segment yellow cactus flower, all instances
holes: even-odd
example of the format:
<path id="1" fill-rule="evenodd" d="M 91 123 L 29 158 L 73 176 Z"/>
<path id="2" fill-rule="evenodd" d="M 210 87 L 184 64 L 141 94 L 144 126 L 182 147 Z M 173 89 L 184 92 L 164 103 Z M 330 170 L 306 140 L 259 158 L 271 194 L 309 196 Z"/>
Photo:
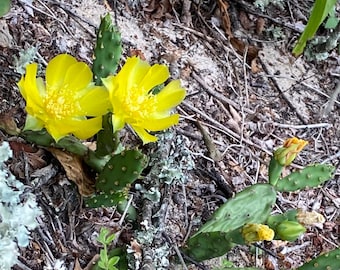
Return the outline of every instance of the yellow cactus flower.
<path id="1" fill-rule="evenodd" d="M 278 162 L 279 164 L 283 166 L 287 166 L 291 164 L 296 157 L 299 152 L 308 144 L 308 142 L 294 137 L 286 140 L 281 148 L 277 149 L 274 153 L 274 157 Z"/>
<path id="2" fill-rule="evenodd" d="M 47 65 L 45 81 L 41 77 L 36 78 L 38 65 L 35 63 L 29 64 L 26 68 L 26 75 L 22 77 L 18 84 L 19 89 L 26 102 L 27 119 L 24 130 L 40 130 L 45 128 L 56 141 L 69 134 L 73 134 L 80 139 L 86 139 L 97 133 L 102 128 L 102 115 L 106 113 L 110 110 L 110 104 L 108 100 L 108 91 L 103 87 L 95 86 L 91 83 L 93 75 L 89 67 L 84 62 L 79 62 L 73 57 L 67 54 L 60 54 L 52 59 Z"/>
<path id="3" fill-rule="evenodd" d="M 269 226 L 261 224 L 246 224 L 242 229 L 242 236 L 244 240 L 248 243 L 251 243 L 264 240 L 269 241 L 273 239 L 275 234 L 273 230 L 269 228 Z"/>
<path id="4" fill-rule="evenodd" d="M 108 90 L 113 110 L 112 124 L 115 132 L 123 128 L 126 124 L 130 125 L 142 140 L 144 144 L 156 141 L 158 138 L 148 133 L 151 131 L 160 131 L 168 128 L 173 125 L 177 124 L 179 120 L 179 114 L 171 114 L 171 110 L 184 99 L 186 92 L 181 86 L 179 80 L 172 81 L 163 88 L 158 94 L 151 91 L 154 87 L 165 82 L 169 76 L 169 72 L 166 66 L 158 64 L 151 66 L 145 61 L 140 60 L 138 57 L 127 58 L 127 60 L 125 64 L 116 76 L 110 76 L 101 80 Z"/>

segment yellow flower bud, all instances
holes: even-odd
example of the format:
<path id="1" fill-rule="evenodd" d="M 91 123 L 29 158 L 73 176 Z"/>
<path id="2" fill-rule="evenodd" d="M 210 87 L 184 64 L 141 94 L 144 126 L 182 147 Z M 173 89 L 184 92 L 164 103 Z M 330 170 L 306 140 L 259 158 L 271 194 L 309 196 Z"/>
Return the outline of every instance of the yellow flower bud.
<path id="1" fill-rule="evenodd" d="M 274 153 L 274 157 L 278 162 L 279 164 L 283 166 L 287 166 L 291 164 L 296 157 L 299 152 L 308 144 L 308 142 L 294 137 L 286 140 L 281 148 L 277 149 Z"/>
<path id="2" fill-rule="evenodd" d="M 251 243 L 259 241 L 267 240 L 268 241 L 272 240 L 274 237 L 274 231 L 267 226 L 268 225 L 258 224 L 247 224 L 243 227 L 242 232 L 242 236 L 247 243 Z"/>

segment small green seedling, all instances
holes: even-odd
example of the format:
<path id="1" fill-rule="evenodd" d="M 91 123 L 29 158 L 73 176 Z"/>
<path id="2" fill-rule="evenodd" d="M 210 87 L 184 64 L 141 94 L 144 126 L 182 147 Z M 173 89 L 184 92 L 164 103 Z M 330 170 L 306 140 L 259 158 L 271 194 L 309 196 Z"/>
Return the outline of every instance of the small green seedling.
<path id="1" fill-rule="evenodd" d="M 117 269 L 119 268 L 115 267 L 120 259 L 118 256 L 109 257 L 108 251 L 108 247 L 112 242 L 115 238 L 115 234 L 110 234 L 109 229 L 105 228 L 102 227 L 98 236 L 97 241 L 101 243 L 103 245 L 103 249 L 100 250 L 100 258 L 97 264 L 100 268 L 100 269 L 109 270 L 119 270 Z"/>

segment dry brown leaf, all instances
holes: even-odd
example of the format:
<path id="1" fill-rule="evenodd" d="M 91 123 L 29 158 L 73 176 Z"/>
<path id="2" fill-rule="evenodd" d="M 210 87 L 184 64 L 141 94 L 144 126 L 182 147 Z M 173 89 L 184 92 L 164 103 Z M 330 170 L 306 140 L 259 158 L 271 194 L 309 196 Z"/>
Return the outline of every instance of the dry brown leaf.
<path id="1" fill-rule="evenodd" d="M 87 170 L 82 161 L 80 157 L 68 152 L 55 148 L 49 148 L 48 150 L 56 157 L 63 167 L 66 173 L 68 179 L 74 182 L 78 187 L 80 194 L 84 196 L 88 196 L 94 193 L 94 180 L 88 174 Z"/>
<path id="2" fill-rule="evenodd" d="M 246 53 L 247 53 L 246 59 L 248 64 L 251 64 L 251 61 L 256 58 L 257 58 L 259 50 L 261 50 L 257 47 L 252 45 L 248 45 L 246 44 L 241 40 L 237 38 L 234 37 L 230 39 L 230 42 L 237 52 L 239 54 L 242 56 Z"/>
<path id="3" fill-rule="evenodd" d="M 247 14 L 243 11 L 240 11 L 239 13 L 239 17 L 240 23 L 245 30 L 249 30 L 251 27 L 251 23 L 250 19 L 249 19 Z"/>
<path id="4" fill-rule="evenodd" d="M 258 58 L 254 58 L 251 62 L 251 70 L 253 74 L 255 74 L 261 72 L 262 70 L 259 65 L 258 62 Z"/>
<path id="5" fill-rule="evenodd" d="M 263 30 L 264 30 L 265 22 L 264 18 L 260 17 L 257 19 L 256 26 L 256 32 L 258 35 L 262 34 Z"/>
<path id="6" fill-rule="evenodd" d="M 136 241 L 138 240 L 133 239 L 135 240 L 133 240 L 130 242 L 131 248 L 134 252 L 134 255 L 138 257 L 141 257 L 142 256 L 142 252 L 141 245 Z"/>
<path id="7" fill-rule="evenodd" d="M 202 125 L 199 121 L 196 121 L 196 124 L 202 134 L 204 142 L 208 150 L 209 154 L 210 157 L 216 162 L 221 161 L 222 159 L 222 155 L 218 149 L 217 149 L 213 140 L 208 132 Z"/>
<path id="8" fill-rule="evenodd" d="M 229 105 L 229 110 L 234 120 L 239 123 L 242 121 L 242 117 L 240 115 L 234 108 L 232 105 Z"/>
<path id="9" fill-rule="evenodd" d="M 131 56 L 129 57 L 137 56 L 142 60 L 144 60 L 145 62 L 146 58 L 144 54 L 141 50 L 135 49 L 131 49 L 129 55 Z"/>
<path id="10" fill-rule="evenodd" d="M 162 0 L 158 1 L 152 0 L 147 7 L 144 8 L 144 11 L 152 13 L 151 17 L 154 19 L 160 19 L 165 16 L 170 12 L 171 12 L 172 8 L 171 4 L 169 0 Z"/>
<path id="11" fill-rule="evenodd" d="M 218 5 L 220 10 L 221 18 L 223 29 L 224 29 L 226 33 L 229 38 L 232 38 L 233 36 L 231 29 L 231 24 L 230 17 L 228 11 L 229 5 L 228 3 L 223 1 L 224 0 L 218 0 Z"/>
<path id="12" fill-rule="evenodd" d="M 17 126 L 14 118 L 14 114 L 13 110 L 11 111 L 0 114 L 0 128 L 10 135 L 17 135 L 21 132 L 20 131 Z"/>
<path id="13" fill-rule="evenodd" d="M 83 270 L 80 265 L 78 258 L 76 258 L 75 261 L 74 269 L 72 270 Z"/>

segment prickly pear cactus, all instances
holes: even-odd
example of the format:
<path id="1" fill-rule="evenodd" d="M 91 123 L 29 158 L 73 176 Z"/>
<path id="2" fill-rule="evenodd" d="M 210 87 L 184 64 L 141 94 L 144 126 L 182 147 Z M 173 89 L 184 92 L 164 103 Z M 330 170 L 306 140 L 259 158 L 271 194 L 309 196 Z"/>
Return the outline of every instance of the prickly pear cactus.
<path id="1" fill-rule="evenodd" d="M 235 244 L 229 240 L 227 233 L 216 231 L 218 232 L 207 232 L 198 234 L 196 237 L 192 237 L 187 241 L 187 246 L 184 250 L 185 253 L 195 260 L 200 261 L 206 260 L 214 257 L 218 257 L 223 255 L 231 249 Z"/>
<path id="2" fill-rule="evenodd" d="M 298 270 L 336 270 L 340 269 L 340 250 L 339 248 L 319 256 L 300 267 L 299 266 Z"/>
<path id="3" fill-rule="evenodd" d="M 270 213 L 273 205 L 276 199 L 276 193 L 273 187 L 268 184 L 257 184 L 246 188 L 224 204 L 213 214 L 211 218 L 198 232 L 206 232 L 217 231 L 230 232 L 248 223 L 260 223 L 264 222 Z"/>
<path id="4" fill-rule="evenodd" d="M 240 233 L 239 229 L 247 223 L 261 223 L 265 221 L 270 213 L 273 205 L 276 199 L 276 193 L 273 187 L 268 184 L 258 184 L 247 188 L 225 203 L 214 213 L 209 221 L 195 234 L 189 239 L 186 246 L 183 250 L 187 254 L 196 260 L 201 261 L 223 255 L 231 249 L 235 242 L 240 242 L 235 238 L 240 238 Z M 236 233 L 239 237 L 235 237 Z"/>
<path id="5" fill-rule="evenodd" d="M 99 29 L 97 35 L 96 46 L 94 50 L 95 56 L 95 61 L 94 59 L 92 70 L 94 74 L 94 78 L 96 85 L 102 85 L 101 78 L 105 78 L 109 75 L 115 73 L 118 66 L 122 51 L 121 38 L 120 33 L 115 25 L 113 25 L 110 14 L 108 14 L 102 18 Z"/>
<path id="6" fill-rule="evenodd" d="M 97 137 L 97 144 L 96 155 L 102 157 L 104 156 L 113 154 L 119 147 L 120 143 L 117 132 L 113 132 L 112 119 L 112 113 L 109 113 L 103 116 L 102 125 L 103 128 L 98 132 Z"/>
<path id="7" fill-rule="evenodd" d="M 273 157 L 272 158 L 269 165 L 269 170 L 268 175 L 269 179 L 269 183 L 273 185 L 277 185 L 276 184 L 279 179 L 281 175 L 282 169 L 285 167 L 281 165 L 280 165 L 277 160 Z"/>
<path id="8" fill-rule="evenodd" d="M 113 206 L 125 201 L 130 186 L 140 175 L 140 174 L 147 164 L 145 155 L 136 150 L 126 150 L 114 156 L 108 161 L 103 170 L 99 175 L 96 184 L 96 193 L 90 197 L 85 199 L 86 206 L 91 207 L 104 207 Z"/>
<path id="9" fill-rule="evenodd" d="M 276 228 L 281 222 L 286 221 L 297 221 L 297 216 L 296 218 L 298 211 L 295 209 L 291 209 L 282 214 L 272 215 L 271 215 L 267 218 L 266 223 L 268 226 L 274 230 L 276 229 Z"/>
<path id="10" fill-rule="evenodd" d="M 315 187 L 319 186 L 324 182 L 330 179 L 335 168 L 332 166 L 324 164 L 315 164 L 307 167 L 301 170 L 294 172 L 287 176 L 277 181 L 275 188 L 277 191 L 286 192 L 295 191 L 306 188 Z"/>

